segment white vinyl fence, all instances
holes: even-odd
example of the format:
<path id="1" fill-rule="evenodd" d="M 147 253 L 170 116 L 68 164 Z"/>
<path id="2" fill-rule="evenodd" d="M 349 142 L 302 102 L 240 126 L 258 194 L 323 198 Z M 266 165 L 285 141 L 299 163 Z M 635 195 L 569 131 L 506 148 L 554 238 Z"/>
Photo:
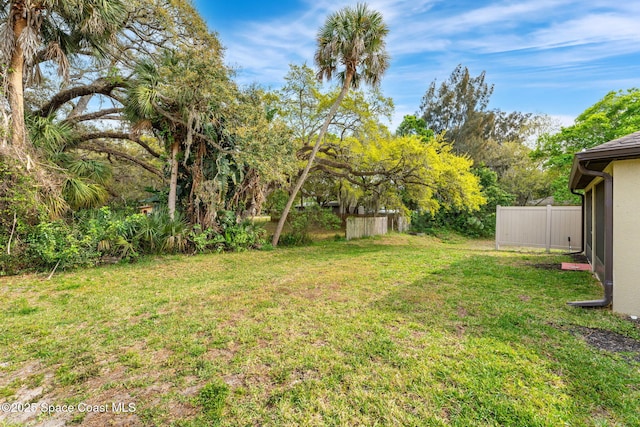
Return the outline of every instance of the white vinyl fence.
<path id="1" fill-rule="evenodd" d="M 582 210 L 580 206 L 549 206 L 543 207 L 532 207 L 528 206 L 518 207 L 497 207 L 496 218 L 496 249 L 506 246 L 545 248 L 548 253 L 552 249 L 568 250 L 575 251 L 580 249 L 582 245 Z"/>

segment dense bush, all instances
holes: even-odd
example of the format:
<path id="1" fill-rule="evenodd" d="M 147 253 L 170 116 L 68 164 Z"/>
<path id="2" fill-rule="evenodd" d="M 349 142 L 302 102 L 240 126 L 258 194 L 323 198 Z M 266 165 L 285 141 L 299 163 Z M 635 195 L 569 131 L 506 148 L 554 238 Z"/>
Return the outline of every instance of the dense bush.
<path id="1" fill-rule="evenodd" d="M 496 206 L 509 206 L 514 203 L 515 197 L 498 186 L 496 173 L 485 167 L 475 168 L 474 173 L 479 177 L 483 195 L 488 202 L 477 211 L 455 210 L 441 210 L 434 214 L 427 212 L 413 212 L 411 220 L 411 230 L 419 232 L 433 233 L 437 230 L 442 229 L 454 231 L 470 237 L 490 237 L 495 236 Z"/>
<path id="2" fill-rule="evenodd" d="M 100 209 L 79 211 L 69 220 L 43 221 L 24 228 L 17 235 L 16 240 L 21 241 L 23 246 L 11 245 L 16 249 L 10 254 L 5 250 L 0 258 L 2 275 L 12 274 L 29 269 L 39 271 L 89 266 L 107 262 L 130 261 L 147 254 L 237 251 L 260 247 L 264 244 L 265 230 L 248 221 L 238 222 L 233 212 L 224 211 L 219 213 L 217 227 L 202 231 L 198 226 L 190 227 L 178 213 L 173 220 L 164 209 L 156 209 L 152 215 L 144 215 L 132 210 L 113 211 L 108 206 Z M 1 243 L 8 240 L 7 236 L 2 235 Z"/>
<path id="3" fill-rule="evenodd" d="M 338 229 L 341 224 L 341 219 L 337 216 L 329 209 L 322 208 L 318 206 L 312 206 L 300 211 L 295 210 L 290 212 L 287 221 L 290 231 L 282 235 L 280 242 L 281 245 L 299 245 L 311 242 L 310 232 L 313 228 L 317 227 L 325 229 Z"/>
<path id="4" fill-rule="evenodd" d="M 279 218 L 285 207 L 289 197 L 289 193 L 282 189 L 275 189 L 267 198 L 265 205 L 265 211 L 274 218 Z"/>
<path id="5" fill-rule="evenodd" d="M 200 252 L 204 252 L 213 251 L 217 252 L 228 251 L 242 251 L 248 249 L 256 249 L 264 245 L 266 233 L 264 229 L 247 220 L 238 223 L 235 213 L 231 211 L 221 211 L 218 217 L 218 229 L 212 229 L 202 230 L 196 225 L 190 233 L 190 238 L 194 245 L 195 251 Z"/>
<path id="6" fill-rule="evenodd" d="M 46 269 L 58 266 L 63 268 L 89 265 L 94 264 L 99 255 L 97 248 L 93 246 L 90 237 L 82 235 L 79 229 L 61 220 L 50 222 L 42 222 L 33 227 L 26 240 L 28 245 L 27 254 L 32 261 L 32 267 Z"/>
<path id="7" fill-rule="evenodd" d="M 46 218 L 46 209 L 40 198 L 33 177 L 24 171 L 14 160 L 0 152 L 0 274 L 12 274 L 29 266 L 30 262 L 26 253 L 28 246 L 25 239 L 28 230 L 42 218 Z"/>

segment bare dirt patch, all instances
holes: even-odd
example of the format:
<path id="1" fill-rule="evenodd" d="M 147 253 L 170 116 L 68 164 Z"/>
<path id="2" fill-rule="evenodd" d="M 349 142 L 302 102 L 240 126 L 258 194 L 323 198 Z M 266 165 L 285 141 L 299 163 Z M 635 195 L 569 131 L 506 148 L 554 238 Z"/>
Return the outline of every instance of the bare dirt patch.
<path id="1" fill-rule="evenodd" d="M 570 328 L 571 333 L 584 339 L 587 344 L 598 349 L 615 353 L 635 353 L 632 358 L 640 363 L 640 340 L 635 339 L 615 332 L 600 329 L 577 326 Z"/>
<path id="2" fill-rule="evenodd" d="M 529 265 L 529 266 L 540 269 L 549 270 L 561 270 L 561 264 L 559 263 L 532 263 L 527 265 Z"/>
<path id="3" fill-rule="evenodd" d="M 571 254 L 571 257 L 574 263 L 588 263 L 589 261 L 587 257 L 583 254 Z"/>
<path id="4" fill-rule="evenodd" d="M 558 262 L 552 263 L 528 263 L 527 265 L 535 268 L 547 270 L 562 270 L 562 263 Z M 570 254 L 573 263 L 576 263 L 580 264 L 584 263 L 588 263 L 588 259 L 584 255 L 580 254 Z"/>

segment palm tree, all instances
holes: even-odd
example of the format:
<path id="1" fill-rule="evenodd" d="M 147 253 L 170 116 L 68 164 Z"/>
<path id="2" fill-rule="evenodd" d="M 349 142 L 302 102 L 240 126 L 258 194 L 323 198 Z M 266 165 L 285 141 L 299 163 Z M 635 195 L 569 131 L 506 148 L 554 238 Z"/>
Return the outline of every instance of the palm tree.
<path id="1" fill-rule="evenodd" d="M 314 59 L 318 70 L 317 77 L 320 81 L 329 80 L 335 75 L 343 86 L 332 106 L 319 133 L 306 165 L 294 186 L 274 234 L 272 242 L 273 246 L 277 246 L 281 234 L 289 212 L 299 191 L 305 182 L 326 132 L 343 99 L 351 87 L 358 88 L 362 81 L 376 87 L 389 64 L 389 57 L 385 49 L 385 37 L 388 33 L 388 28 L 379 12 L 370 10 L 365 3 L 359 3 L 354 7 L 346 7 L 330 15 L 319 31 L 317 37 L 318 44 Z M 338 72 L 338 66 L 344 67 Z"/>
<path id="2" fill-rule="evenodd" d="M 125 105 L 125 110 L 134 127 L 151 131 L 164 143 L 169 154 L 170 172 L 168 203 L 168 212 L 171 219 L 175 217 L 178 195 L 178 178 L 181 163 L 189 179 L 202 183 L 206 180 L 212 180 L 210 175 L 207 179 L 203 171 L 205 158 L 214 158 L 214 163 L 219 167 L 221 162 L 215 162 L 219 154 L 228 154 L 232 152 L 231 147 L 226 147 L 224 137 L 218 133 L 222 126 L 222 117 L 225 113 L 225 104 L 233 103 L 235 88 L 228 75 L 228 70 L 224 67 L 216 39 L 212 39 L 215 44 L 183 49 L 179 52 L 165 51 L 159 58 L 158 64 L 148 60 L 140 62 L 136 68 L 135 78 L 131 81 Z M 195 189 L 191 187 L 191 199 L 196 198 Z M 197 164 L 190 169 L 190 161 Z M 208 172 L 213 173 L 210 166 Z"/>
<path id="3" fill-rule="evenodd" d="M 178 173 L 179 166 L 178 159 L 181 144 L 182 130 L 167 114 L 162 114 L 159 110 L 174 112 L 181 108 L 172 102 L 161 102 L 171 98 L 163 95 L 161 86 L 160 67 L 170 65 L 173 60 L 167 51 L 162 58 L 159 66 L 149 60 L 141 61 L 136 68 L 136 77 L 130 84 L 125 110 L 129 119 L 134 123 L 134 127 L 138 129 L 146 128 L 162 136 L 161 140 L 165 143 L 170 154 L 170 188 L 168 200 L 168 213 L 171 219 L 174 218 L 176 206 Z"/>
<path id="4" fill-rule="evenodd" d="M 59 73 L 64 79 L 68 77 L 70 55 L 85 53 L 96 55 L 103 54 L 113 35 L 122 28 L 126 20 L 127 12 L 122 0 L 68 0 L 62 1 L 40 0 L 0 0 L 0 61 L 8 66 L 3 71 L 2 77 L 7 86 L 7 98 L 11 112 L 12 120 L 10 141 L 17 153 L 28 151 L 24 111 L 24 82 L 27 78 L 36 79 L 40 76 L 39 63 L 51 61 L 57 64 Z"/>

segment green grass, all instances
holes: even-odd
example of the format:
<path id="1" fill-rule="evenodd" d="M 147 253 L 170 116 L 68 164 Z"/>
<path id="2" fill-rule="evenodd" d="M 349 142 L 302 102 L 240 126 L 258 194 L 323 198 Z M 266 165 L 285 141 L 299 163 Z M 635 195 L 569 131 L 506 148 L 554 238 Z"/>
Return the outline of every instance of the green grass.
<path id="1" fill-rule="evenodd" d="M 172 256 L 144 260 L 140 263 L 58 274 L 48 281 L 42 276 L 0 278 L 0 403 L 21 400 L 37 387 L 41 391 L 30 396 L 32 403 L 46 399 L 50 404 L 133 405 L 136 412 L 73 413 L 66 418 L 71 423 L 93 425 L 125 424 L 151 426 L 267 425 L 548 426 L 640 426 L 640 366 L 636 355 L 614 353 L 592 348 L 575 332 L 578 327 L 598 328 L 640 340 L 640 326 L 607 310 L 585 310 L 567 306 L 566 301 L 599 298 L 602 290 L 588 273 L 539 268 L 569 260 L 561 255 L 491 251 L 490 245 L 456 239 L 446 242 L 430 237 L 395 235 L 349 242 L 326 241 L 305 247 L 272 251 L 186 257 Z M 32 418 L 29 422 L 63 416 L 55 413 Z M 13 424 L 0 412 L 0 426 Z"/>

